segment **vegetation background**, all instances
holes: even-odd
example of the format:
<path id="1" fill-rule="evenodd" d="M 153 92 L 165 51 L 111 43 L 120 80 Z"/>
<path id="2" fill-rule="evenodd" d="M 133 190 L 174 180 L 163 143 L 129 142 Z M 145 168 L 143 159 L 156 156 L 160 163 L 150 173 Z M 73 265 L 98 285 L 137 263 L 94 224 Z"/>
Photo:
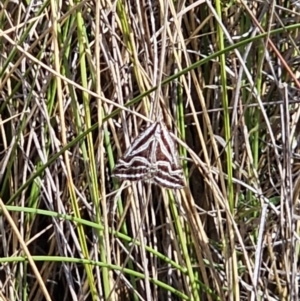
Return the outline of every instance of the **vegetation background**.
<path id="1" fill-rule="evenodd" d="M 300 1 L 212 1 L 207 0 L 115 1 L 58 1 L 3 0 L 0 4 L 0 230 L 1 240 L 0 300 L 297 300 L 299 296 L 299 144 L 299 51 Z M 178 142 L 178 148 L 187 183 L 186 189 L 169 190 L 142 182 L 119 182 L 110 176 L 116 161 L 148 123 L 158 117 L 149 113 L 156 105 L 163 114 L 165 123 Z"/>

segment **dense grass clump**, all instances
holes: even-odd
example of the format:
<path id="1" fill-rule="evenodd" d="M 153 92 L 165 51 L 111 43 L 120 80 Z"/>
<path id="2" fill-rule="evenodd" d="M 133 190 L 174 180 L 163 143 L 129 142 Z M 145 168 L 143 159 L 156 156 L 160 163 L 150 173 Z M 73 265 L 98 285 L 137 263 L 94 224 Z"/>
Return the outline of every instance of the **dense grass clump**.
<path id="1" fill-rule="evenodd" d="M 299 194 L 300 190 L 299 161 L 299 51 L 300 5 L 295 1 L 151 1 L 13 1 L 5 0 L 0 3 L 0 230 L 1 275 L 0 300 L 154 300 L 297 300 L 300 275 L 299 266 Z M 186 182 L 184 189 L 171 190 L 146 182 L 119 181 L 111 175 L 116 162 L 144 129 L 153 121 L 163 121 L 175 141 Z"/>

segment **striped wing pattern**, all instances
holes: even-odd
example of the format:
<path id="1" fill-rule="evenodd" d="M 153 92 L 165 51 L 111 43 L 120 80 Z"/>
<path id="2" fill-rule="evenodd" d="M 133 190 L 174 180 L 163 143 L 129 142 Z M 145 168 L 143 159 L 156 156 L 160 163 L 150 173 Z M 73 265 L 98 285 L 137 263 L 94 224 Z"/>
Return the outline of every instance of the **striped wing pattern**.
<path id="1" fill-rule="evenodd" d="M 145 131 L 138 135 L 131 145 L 117 163 L 113 172 L 113 176 L 125 180 L 136 181 L 140 180 L 153 182 L 163 187 L 173 189 L 179 189 L 184 187 L 184 180 L 182 166 L 179 164 L 177 151 L 174 142 L 165 125 L 161 122 L 155 122 L 145 129 Z"/>

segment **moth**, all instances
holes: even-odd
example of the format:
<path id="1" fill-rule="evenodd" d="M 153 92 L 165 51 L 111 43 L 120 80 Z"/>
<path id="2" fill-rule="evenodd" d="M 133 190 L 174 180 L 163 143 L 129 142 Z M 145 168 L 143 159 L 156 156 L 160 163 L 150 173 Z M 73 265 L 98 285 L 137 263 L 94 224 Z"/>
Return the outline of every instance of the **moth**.
<path id="1" fill-rule="evenodd" d="M 152 123 L 140 134 L 135 138 L 132 144 L 118 161 L 113 171 L 113 176 L 123 180 L 136 181 L 143 180 L 141 181 L 152 182 L 162 187 L 173 189 L 182 189 L 185 185 L 183 171 L 178 159 L 178 155 L 173 138 L 171 136 L 165 125 L 162 121 Z"/>

